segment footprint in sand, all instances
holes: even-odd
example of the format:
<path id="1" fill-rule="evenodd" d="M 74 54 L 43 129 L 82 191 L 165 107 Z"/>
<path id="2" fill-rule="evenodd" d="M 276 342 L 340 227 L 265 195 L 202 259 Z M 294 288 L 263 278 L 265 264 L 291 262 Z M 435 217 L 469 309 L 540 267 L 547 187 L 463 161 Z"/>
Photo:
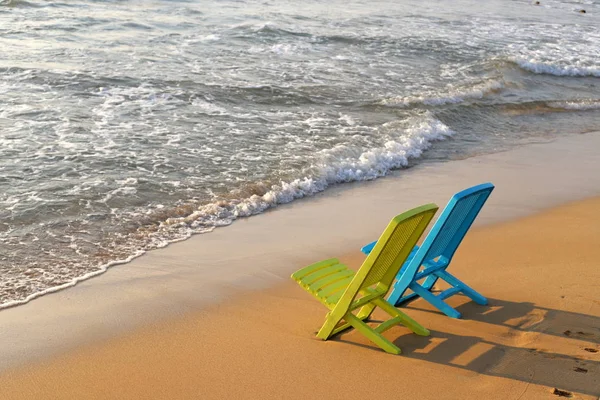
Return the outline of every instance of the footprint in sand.
<path id="1" fill-rule="evenodd" d="M 549 352 L 549 349 L 541 348 L 540 349 L 536 348 L 528 348 L 527 351 L 535 355 L 544 354 Z"/>
<path id="2" fill-rule="evenodd" d="M 541 310 L 534 310 L 516 321 L 515 329 L 516 328 L 523 330 L 531 330 L 535 331 L 535 329 L 538 325 L 544 321 L 546 316 L 546 312 Z"/>
<path id="3" fill-rule="evenodd" d="M 565 397 L 570 398 L 573 396 L 571 392 L 554 388 L 553 394 L 560 397 Z"/>
<path id="4" fill-rule="evenodd" d="M 563 333 L 565 336 L 586 339 L 590 339 L 595 338 L 593 339 L 598 339 L 598 335 L 591 333 L 582 331 L 578 331 L 574 332 L 570 330 L 565 330 Z"/>
<path id="5" fill-rule="evenodd" d="M 593 348 L 589 348 L 587 347 L 583 349 L 586 351 L 592 353 L 598 353 L 599 351 L 600 350 Z"/>

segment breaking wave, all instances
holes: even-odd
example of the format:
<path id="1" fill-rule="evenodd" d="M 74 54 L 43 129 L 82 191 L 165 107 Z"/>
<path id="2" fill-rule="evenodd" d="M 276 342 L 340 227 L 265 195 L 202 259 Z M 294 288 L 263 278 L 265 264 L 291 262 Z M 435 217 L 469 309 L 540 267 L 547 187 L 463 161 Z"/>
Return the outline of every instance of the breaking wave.
<path id="1" fill-rule="evenodd" d="M 282 182 L 265 189 L 265 194 L 256 194 L 244 199 L 223 201 L 202 206 L 187 216 L 167 219 L 164 226 L 188 226 L 195 228 L 211 225 L 220 220 L 220 225 L 227 224 L 240 217 L 246 217 L 260 213 L 279 204 L 283 204 L 324 191 L 331 185 L 350 182 L 371 180 L 384 176 L 392 170 L 408 166 L 410 160 L 418 158 L 435 142 L 451 136 L 455 133 L 447 126 L 427 113 L 424 119 L 404 131 L 392 133 L 383 147 L 367 149 L 357 155 L 356 149 L 341 146 L 320 152 L 323 162 L 312 167 L 313 174 L 287 182 Z M 388 127 L 394 123 L 387 123 Z"/>
<path id="2" fill-rule="evenodd" d="M 578 63 L 572 64 L 562 64 L 543 61 L 538 61 L 533 59 L 515 58 L 511 60 L 522 69 L 538 74 L 545 74 L 557 76 L 588 77 L 600 77 L 600 65 L 582 65 Z"/>
<path id="3" fill-rule="evenodd" d="M 229 225 L 238 218 L 247 217 L 261 213 L 266 210 L 304 197 L 308 197 L 325 190 L 330 186 L 341 183 L 372 180 L 384 176 L 394 169 L 407 167 L 412 159 L 417 159 L 437 141 L 443 140 L 455 134 L 450 128 L 427 112 L 408 121 L 398 121 L 386 123 L 382 127 L 386 134 L 386 139 L 381 147 L 362 149 L 341 145 L 320 152 L 317 162 L 305 171 L 305 176 L 291 181 L 270 185 L 259 183 L 252 185 L 252 195 L 236 199 L 222 199 L 206 204 L 162 211 L 165 217 L 157 226 L 140 228 L 128 237 L 132 244 L 130 255 L 120 260 L 112 260 L 91 271 L 54 286 L 41 288 L 37 286 L 34 293 L 0 304 L 1 309 L 23 304 L 42 295 L 58 291 L 105 272 L 111 266 L 126 263 L 152 249 L 164 247 L 171 243 L 188 239 L 192 234 L 210 232 L 216 227 Z M 168 217 L 169 214 L 183 216 Z"/>
<path id="4" fill-rule="evenodd" d="M 589 110 L 593 110 L 600 109 L 600 100 L 578 100 L 574 101 L 566 101 L 548 102 L 547 104 L 549 107 L 567 110 L 583 110 L 581 111 Z"/>
<path id="5" fill-rule="evenodd" d="M 441 105 L 461 103 L 469 99 L 480 99 L 487 95 L 498 91 L 505 87 L 503 81 L 493 80 L 491 81 L 478 84 L 471 87 L 461 87 L 455 88 L 451 86 L 447 87 L 448 91 L 443 94 L 438 94 L 428 93 L 416 96 L 398 96 L 382 100 L 380 104 L 391 106 L 397 106 L 406 107 L 419 104 L 431 106 L 437 106 Z"/>

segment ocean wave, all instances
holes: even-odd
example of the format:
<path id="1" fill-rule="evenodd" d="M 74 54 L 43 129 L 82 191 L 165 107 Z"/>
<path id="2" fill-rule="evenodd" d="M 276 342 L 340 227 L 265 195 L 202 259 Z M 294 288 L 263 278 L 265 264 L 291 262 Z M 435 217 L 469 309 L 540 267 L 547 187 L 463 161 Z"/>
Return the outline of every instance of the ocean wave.
<path id="1" fill-rule="evenodd" d="M 562 101 L 550 102 L 546 103 L 548 107 L 567 110 L 583 110 L 581 111 L 589 110 L 593 110 L 600 109 L 600 99 L 598 100 L 582 100 L 566 101 Z"/>
<path id="2" fill-rule="evenodd" d="M 226 109 L 215 104 L 202 99 L 196 98 L 191 103 L 194 108 L 200 113 L 211 115 L 227 115 L 228 113 Z"/>
<path id="3" fill-rule="evenodd" d="M 382 100 L 380 103 L 384 105 L 408 107 L 416 104 L 420 104 L 432 106 L 461 103 L 469 99 L 480 99 L 489 94 L 500 90 L 505 87 L 502 81 L 493 80 L 487 82 L 481 83 L 468 88 L 463 87 L 455 88 L 449 86 L 447 92 L 443 94 L 436 94 L 430 93 L 414 96 L 398 96 Z"/>
<path id="4" fill-rule="evenodd" d="M 0 6 L 13 7 L 25 7 L 38 8 L 42 6 L 27 1 L 21 0 L 0 0 Z"/>
<path id="5" fill-rule="evenodd" d="M 235 25 L 230 28 L 233 31 L 243 32 L 244 36 L 257 36 L 273 38 L 296 38 L 307 39 L 312 43 L 353 45 L 369 43 L 378 40 L 382 40 L 389 39 L 388 35 L 384 37 L 374 36 L 373 37 L 367 36 L 361 37 L 351 33 L 346 35 L 337 33 L 333 34 L 319 34 L 307 31 L 301 31 L 299 26 L 292 26 L 284 28 L 273 22 L 268 21 L 260 23 L 249 23 L 247 22 Z"/>
<path id="6" fill-rule="evenodd" d="M 309 37 L 313 36 L 310 33 L 297 31 L 287 28 L 283 28 L 274 23 L 270 21 L 260 23 L 246 22 L 234 25 L 230 28 L 234 31 L 239 31 L 243 32 L 247 34 L 257 34 L 263 36 L 274 36 L 272 37 L 280 36 L 303 37 Z"/>
<path id="7" fill-rule="evenodd" d="M 68 275 L 59 280 L 35 281 L 25 272 L 26 278 L 17 276 L 5 282 L 6 288 L 19 287 L 24 291 L 22 295 L 14 293 L 4 303 L 0 303 L 0 309 L 16 306 L 46 294 L 55 292 L 101 274 L 114 265 L 126 263 L 150 250 L 164 247 L 171 243 L 185 240 L 194 234 L 207 233 L 218 227 L 229 225 L 237 219 L 261 213 L 270 208 L 321 192 L 333 185 L 348 182 L 372 180 L 384 176 L 394 169 L 407 167 L 411 159 L 417 159 L 437 141 L 443 140 L 455 134 L 450 128 L 427 112 L 406 121 L 391 122 L 381 126 L 381 133 L 385 140 L 379 147 L 361 148 L 345 145 L 339 145 L 320 152 L 315 162 L 305 170 L 303 177 L 286 182 L 269 185 L 260 182 L 248 185 L 244 190 L 234 191 L 225 198 L 216 198 L 208 204 L 185 203 L 175 208 L 156 205 L 151 209 L 137 211 L 136 230 L 116 235 L 119 245 L 111 242 L 95 250 L 107 255 L 114 253 L 114 259 L 108 259 L 93 271 L 79 263 L 79 268 L 73 265 Z M 107 195 L 103 200 L 107 201 L 117 192 L 133 195 L 136 191 L 134 179 L 119 180 L 120 187 Z M 75 238 L 71 236 L 69 248 L 79 252 Z M 350 124 L 351 120 L 343 114 L 340 118 Z M 72 262 L 58 258 L 59 262 L 71 265 Z"/>
<path id="8" fill-rule="evenodd" d="M 534 59 L 514 58 L 510 60 L 523 69 L 538 74 L 545 74 L 557 76 L 588 77 L 600 77 L 600 65 L 582 65 L 579 63 L 571 64 L 559 63 L 547 61 L 539 61 Z"/>
<path id="9" fill-rule="evenodd" d="M 382 147 L 367 149 L 363 151 L 341 145 L 321 152 L 320 157 L 322 161 L 312 166 L 311 172 L 304 177 L 263 188 L 259 193 L 243 199 L 224 200 L 202 206 L 187 216 L 167 219 L 162 226 L 177 227 L 205 228 L 214 224 L 225 225 L 240 217 L 246 217 L 260 213 L 279 204 L 283 204 L 324 191 L 331 185 L 350 182 L 371 180 L 384 176 L 394 169 L 406 167 L 411 159 L 419 158 L 433 143 L 451 136 L 455 133 L 447 126 L 428 113 L 413 122 L 409 128 L 393 133 Z M 388 123 L 385 128 L 395 130 Z"/>

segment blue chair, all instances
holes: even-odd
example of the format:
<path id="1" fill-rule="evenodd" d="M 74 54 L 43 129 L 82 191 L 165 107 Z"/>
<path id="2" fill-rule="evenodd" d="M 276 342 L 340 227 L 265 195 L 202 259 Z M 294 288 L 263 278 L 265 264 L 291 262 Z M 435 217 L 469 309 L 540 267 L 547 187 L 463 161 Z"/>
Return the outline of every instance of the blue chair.
<path id="1" fill-rule="evenodd" d="M 452 197 L 420 247 L 415 245 L 408 259 L 404 264 L 398 274 L 388 301 L 396 307 L 420 297 L 426 300 L 450 317 L 455 318 L 460 318 L 462 314 L 443 301 L 449 297 L 461 292 L 480 305 L 487 305 L 487 299 L 446 271 L 456 250 L 494 188 L 494 184 L 486 183 L 463 190 Z M 451 287 L 436 295 L 431 292 L 436 281 L 440 278 L 448 283 Z M 376 242 L 364 246 L 361 250 L 364 254 L 369 254 Z M 407 289 L 411 289 L 412 293 L 406 294 Z M 418 282 L 424 279 L 422 283 Z"/>

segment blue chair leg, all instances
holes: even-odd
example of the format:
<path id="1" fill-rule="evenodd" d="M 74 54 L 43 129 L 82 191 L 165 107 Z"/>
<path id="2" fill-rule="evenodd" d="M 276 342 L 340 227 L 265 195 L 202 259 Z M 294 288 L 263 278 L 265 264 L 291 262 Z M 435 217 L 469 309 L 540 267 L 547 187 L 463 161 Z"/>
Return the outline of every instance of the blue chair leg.
<path id="1" fill-rule="evenodd" d="M 429 290 L 434 286 L 438 279 L 438 278 L 439 277 L 434 274 L 432 274 L 427 277 L 421 286 L 427 290 Z"/>
<path id="2" fill-rule="evenodd" d="M 413 293 L 406 294 L 407 288 L 406 286 L 403 290 L 402 288 L 405 284 L 404 285 L 400 279 L 393 288 L 392 291 L 387 300 L 388 302 L 396 307 L 401 307 L 399 306 L 405 305 L 411 301 L 416 300 L 420 295 Z"/>
<path id="3" fill-rule="evenodd" d="M 410 293 L 410 294 L 402 296 L 399 300 L 396 301 L 395 306 L 398 307 L 402 305 L 405 305 L 412 301 L 417 299 L 419 296 L 418 294 L 414 293 Z"/>
<path id="4" fill-rule="evenodd" d="M 414 292 L 430 303 L 441 311 L 448 316 L 452 318 L 461 318 L 461 313 L 456 310 L 433 294 L 429 291 L 425 289 L 418 284 L 413 282 L 409 287 Z"/>
<path id="5" fill-rule="evenodd" d="M 407 289 L 403 290 L 398 287 L 399 286 L 394 286 L 391 293 L 388 298 L 387 301 L 396 307 L 400 305 L 402 297 L 402 296 L 406 290 Z"/>
<path id="6" fill-rule="evenodd" d="M 452 286 L 460 288 L 463 293 L 469 297 L 478 304 L 487 306 L 488 302 L 486 298 L 464 283 L 457 278 L 450 274 L 446 271 L 436 271 L 435 273 L 442 279 L 449 283 Z"/>

